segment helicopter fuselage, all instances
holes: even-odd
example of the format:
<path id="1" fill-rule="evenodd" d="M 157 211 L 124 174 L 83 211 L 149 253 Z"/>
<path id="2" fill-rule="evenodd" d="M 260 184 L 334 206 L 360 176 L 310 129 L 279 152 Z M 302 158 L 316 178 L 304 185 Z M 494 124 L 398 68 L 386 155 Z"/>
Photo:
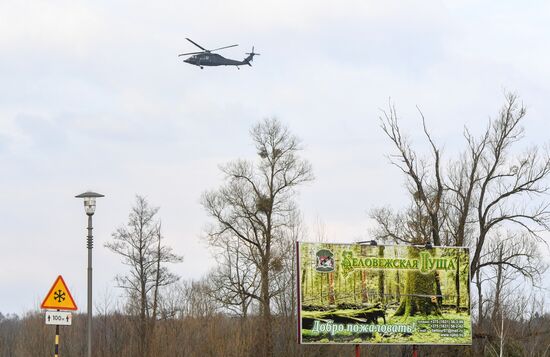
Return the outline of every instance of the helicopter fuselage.
<path id="1" fill-rule="evenodd" d="M 198 66 L 202 69 L 205 66 L 235 66 L 238 68 L 242 65 L 247 65 L 251 66 L 251 62 L 254 56 L 259 54 L 254 52 L 254 47 L 252 47 L 252 51 L 246 55 L 249 55 L 241 61 L 226 58 L 220 55 L 212 52 L 228 48 L 238 46 L 237 44 L 222 47 L 211 50 L 205 48 L 188 38 L 185 38 L 190 42 L 203 51 L 199 52 L 194 52 L 179 54 L 178 57 L 182 56 L 193 55 L 185 59 L 184 62 L 194 65 Z"/>
<path id="2" fill-rule="evenodd" d="M 201 67 L 206 66 L 235 66 L 246 65 L 250 62 L 246 60 L 240 61 L 228 59 L 218 54 L 212 53 L 202 53 L 200 54 L 194 55 L 184 60 L 184 62 Z"/>

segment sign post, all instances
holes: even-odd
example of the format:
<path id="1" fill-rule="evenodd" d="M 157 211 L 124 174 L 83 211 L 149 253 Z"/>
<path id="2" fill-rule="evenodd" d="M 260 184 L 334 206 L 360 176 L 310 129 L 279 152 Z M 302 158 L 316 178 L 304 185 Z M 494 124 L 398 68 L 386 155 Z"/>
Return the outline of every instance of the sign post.
<path id="1" fill-rule="evenodd" d="M 60 332 L 59 325 L 72 325 L 72 314 L 69 312 L 59 310 L 78 310 L 75 302 L 61 275 L 59 275 L 41 304 L 41 309 L 55 309 L 56 311 L 47 310 L 45 314 L 45 323 L 48 325 L 56 325 L 55 336 L 55 343 L 54 356 L 59 357 L 59 342 Z"/>
<path id="2" fill-rule="evenodd" d="M 55 345 L 55 350 L 54 357 L 58 357 L 59 355 L 59 325 L 56 325 Z"/>

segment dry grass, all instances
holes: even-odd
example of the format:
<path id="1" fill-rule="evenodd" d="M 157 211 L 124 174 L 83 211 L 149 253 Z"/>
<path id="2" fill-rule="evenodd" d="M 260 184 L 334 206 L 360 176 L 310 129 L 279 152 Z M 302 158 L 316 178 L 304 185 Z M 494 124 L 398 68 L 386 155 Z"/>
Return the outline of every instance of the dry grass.
<path id="1" fill-rule="evenodd" d="M 253 317 L 242 319 L 218 315 L 206 317 L 189 317 L 158 321 L 151 342 L 151 356 L 159 357 L 196 356 L 219 356 L 228 357 L 259 356 L 261 341 L 258 337 L 260 319 Z M 19 319 L 5 319 L 0 322 L 0 357 L 49 357 L 53 355 L 55 328 L 44 324 L 43 314 L 36 312 Z M 94 357 L 136 357 L 138 347 L 136 321 L 131 317 L 117 313 L 94 318 Z M 343 356 L 354 356 L 354 346 L 345 346 L 297 345 L 296 340 L 296 331 L 292 319 L 275 318 L 274 325 L 275 356 Z M 86 334 L 85 315 L 76 315 L 73 320 L 73 326 L 61 327 L 60 338 L 60 355 L 70 357 L 84 356 L 86 352 Z M 472 356 L 471 347 L 419 346 L 420 356 Z M 362 346 L 363 356 L 412 356 L 411 346 Z M 531 348 L 530 356 L 544 356 L 543 347 L 548 345 L 550 337 L 538 334 L 537 342 L 542 348 L 534 352 L 532 341 L 524 341 L 523 344 Z M 515 353 L 508 355 L 527 356 L 520 337 L 513 342 Z"/>

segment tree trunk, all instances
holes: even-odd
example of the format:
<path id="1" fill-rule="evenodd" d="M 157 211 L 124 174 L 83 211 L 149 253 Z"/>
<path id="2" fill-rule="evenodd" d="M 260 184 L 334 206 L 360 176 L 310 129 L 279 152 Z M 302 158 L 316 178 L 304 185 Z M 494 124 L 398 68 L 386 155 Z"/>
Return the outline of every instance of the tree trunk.
<path id="1" fill-rule="evenodd" d="M 141 357 L 146 357 L 147 349 L 147 326 L 148 324 L 146 311 L 147 305 L 146 289 L 144 268 L 142 264 L 140 264 L 140 284 L 141 282 L 140 289 L 140 308 L 139 331 L 139 343 L 140 349 L 139 353 Z"/>
<path id="2" fill-rule="evenodd" d="M 261 291 L 260 295 L 261 299 L 261 310 L 263 325 L 262 341 L 258 341 L 263 347 L 263 356 L 268 357 L 273 356 L 272 321 L 270 307 L 269 279 L 269 266 L 265 259 L 261 267 Z"/>
<path id="3" fill-rule="evenodd" d="M 306 291 L 305 291 L 307 286 L 306 281 L 306 272 L 305 265 L 304 263 L 304 267 L 302 270 L 301 289 L 300 288 L 301 296 L 301 300 L 302 304 L 303 304 Z"/>
<path id="4" fill-rule="evenodd" d="M 482 284 L 479 270 L 477 270 L 475 275 L 476 277 L 476 285 L 478 292 L 478 326 L 482 328 L 483 322 L 483 303 Z"/>
<path id="5" fill-rule="evenodd" d="M 443 299 L 441 287 L 440 276 L 438 271 L 436 270 L 434 270 L 434 274 L 436 291 L 436 296 L 437 294 L 436 300 L 439 308 L 440 307 L 441 307 L 443 303 Z"/>
<path id="6" fill-rule="evenodd" d="M 368 292 L 367 288 L 366 279 L 367 272 L 366 271 L 362 271 L 360 272 L 361 278 L 361 302 L 364 304 L 368 302 Z"/>
<path id="7" fill-rule="evenodd" d="M 321 300 L 321 304 L 324 304 L 325 300 L 323 298 L 323 278 L 324 274 L 320 274 L 322 275 L 319 275 L 319 280 L 321 280 L 321 283 L 319 285 L 319 290 L 320 288 L 319 295 Z"/>
<path id="8" fill-rule="evenodd" d="M 399 270 L 396 270 L 396 296 L 397 300 L 399 300 L 401 299 L 401 295 L 400 278 L 400 274 Z"/>
<path id="9" fill-rule="evenodd" d="M 379 269 L 378 274 L 378 289 L 379 301 L 383 303 L 385 302 L 385 288 L 384 283 L 385 279 L 384 278 L 384 271 L 383 269 Z M 383 259 L 384 255 L 384 246 L 380 246 L 379 248 L 378 257 Z"/>
<path id="10" fill-rule="evenodd" d="M 477 329 L 478 333 L 483 333 L 484 328 L 483 309 L 483 303 L 482 284 L 479 270 L 476 270 L 475 277 L 477 282 L 475 282 L 478 292 L 478 316 Z M 485 340 L 480 340 L 479 344 L 474 344 L 474 355 L 478 356 L 479 355 L 483 355 L 484 348 L 485 344 Z"/>
<path id="11" fill-rule="evenodd" d="M 433 272 L 425 274 L 415 270 L 406 271 L 405 290 L 404 296 L 402 297 L 400 305 L 395 314 L 397 316 L 412 316 L 419 314 L 424 316 L 433 315 L 441 315 L 440 309 L 437 303 L 433 303 L 431 298 L 434 294 L 436 290 L 436 277 Z M 411 247 L 409 250 L 409 258 L 418 257 L 419 253 L 418 249 Z"/>
<path id="12" fill-rule="evenodd" d="M 157 315 L 159 295 L 159 288 L 161 276 L 161 240 L 162 238 L 159 225 L 159 229 L 157 232 L 157 238 L 156 261 L 156 271 L 153 291 L 153 295 L 152 310 L 151 315 L 148 319 L 148 324 L 146 338 L 147 338 L 145 354 L 148 357 L 152 355 L 151 349 L 152 341 L 155 329 L 157 319 Z"/>
<path id="13" fill-rule="evenodd" d="M 468 277 L 466 285 L 467 289 L 467 295 L 469 298 L 467 299 L 468 303 L 468 311 L 467 309 L 469 316 L 471 313 L 471 291 L 470 280 Z"/>
<path id="14" fill-rule="evenodd" d="M 435 292 L 435 273 L 423 274 L 417 271 L 409 271 L 406 273 L 405 288 L 405 293 L 401 300 L 401 303 L 395 314 L 397 316 L 412 316 L 418 314 L 425 316 L 432 315 L 440 315 L 441 313 L 437 304 L 432 302 L 431 296 L 433 296 Z"/>
<path id="15" fill-rule="evenodd" d="M 335 300 L 334 281 L 334 274 L 335 273 L 332 272 L 328 273 L 328 283 L 329 287 L 328 291 L 329 297 L 329 305 L 335 305 Z"/>
<path id="16" fill-rule="evenodd" d="M 481 218 L 479 224 L 480 230 L 479 237 L 476 243 L 476 245 L 473 258 L 472 257 L 470 268 L 470 278 L 473 279 L 476 274 L 478 270 L 479 262 L 481 254 L 481 250 L 484 244 L 485 238 L 487 233 L 484 228 L 485 224 L 485 221 Z"/>
<path id="17" fill-rule="evenodd" d="M 353 284 L 353 302 L 356 303 L 357 303 L 357 291 L 355 282 L 357 274 L 355 273 L 357 272 L 352 272 L 353 280 L 352 278 Z"/>
<path id="18" fill-rule="evenodd" d="M 457 251 L 457 259 L 455 277 L 455 282 L 456 302 L 456 313 L 460 312 L 460 254 L 458 250 Z"/>
<path id="19" fill-rule="evenodd" d="M 497 270 L 495 286 L 494 301 L 494 305 L 492 313 L 492 318 L 491 318 L 494 324 L 497 320 L 498 321 L 501 311 L 501 295 L 502 285 L 503 273 L 502 264 L 498 264 L 500 265 L 497 265 Z"/>

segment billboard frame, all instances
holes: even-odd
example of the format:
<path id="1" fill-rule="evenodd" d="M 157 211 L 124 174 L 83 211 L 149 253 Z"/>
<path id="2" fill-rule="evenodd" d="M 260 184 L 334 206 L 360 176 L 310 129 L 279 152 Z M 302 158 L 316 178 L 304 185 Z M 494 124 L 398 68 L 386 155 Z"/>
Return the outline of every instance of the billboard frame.
<path id="1" fill-rule="evenodd" d="M 383 244 L 379 245 L 375 240 L 371 241 L 354 243 L 315 242 L 308 242 L 296 241 L 295 247 L 296 251 L 296 277 L 297 325 L 297 340 L 298 344 L 309 345 L 368 345 L 395 346 L 403 345 L 412 346 L 471 346 L 473 337 L 471 307 L 471 284 L 470 269 L 467 270 L 468 298 L 468 308 L 470 339 L 469 343 L 444 343 L 422 342 L 418 341 L 412 342 L 400 342 L 396 343 L 374 342 L 363 341 L 359 342 L 336 342 L 332 341 L 326 342 L 317 341 L 311 342 L 304 342 L 302 330 L 302 289 L 301 282 L 302 278 L 300 260 L 300 244 L 338 245 L 346 246 L 366 246 L 377 247 L 415 247 L 421 249 L 433 249 L 437 248 L 452 249 L 459 249 L 467 251 L 468 257 L 468 268 L 470 264 L 470 258 L 469 247 L 463 246 L 432 246 L 431 244 L 421 245 Z"/>

